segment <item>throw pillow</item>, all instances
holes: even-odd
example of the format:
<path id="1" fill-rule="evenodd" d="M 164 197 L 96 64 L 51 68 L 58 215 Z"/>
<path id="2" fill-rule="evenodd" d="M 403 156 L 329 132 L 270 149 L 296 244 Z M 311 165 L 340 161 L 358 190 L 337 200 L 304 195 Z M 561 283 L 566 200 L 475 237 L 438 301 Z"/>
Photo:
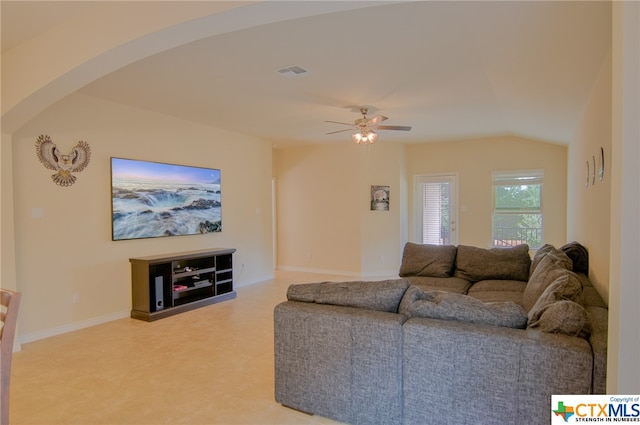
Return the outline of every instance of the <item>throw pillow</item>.
<path id="1" fill-rule="evenodd" d="M 455 277 L 459 277 L 474 282 L 489 279 L 501 279 L 527 281 L 529 277 L 529 273 L 531 262 L 528 245 L 524 244 L 509 248 L 499 248 L 485 249 L 477 247 L 459 245 L 457 248 Z"/>
<path id="2" fill-rule="evenodd" d="M 561 247 L 559 249 L 566 253 L 568 257 L 572 260 L 573 264 L 573 271 L 577 273 L 583 273 L 588 276 L 589 264 L 588 251 L 584 246 L 579 243 L 574 241 L 564 245 Z"/>
<path id="3" fill-rule="evenodd" d="M 557 333 L 589 339 L 591 331 L 591 326 L 585 309 L 578 303 L 568 300 L 563 300 L 549 304 L 545 306 L 539 319 L 529 324 L 527 328 L 537 329 L 544 332 L 553 333 Z"/>
<path id="4" fill-rule="evenodd" d="M 546 254 L 539 262 L 529 280 L 523 294 L 523 305 L 528 312 L 533 306 L 548 286 L 558 277 L 570 271 L 572 267 L 572 263 L 565 253 L 559 250 L 555 249 Z"/>
<path id="5" fill-rule="evenodd" d="M 373 281 L 338 282 L 326 282 L 299 284 L 291 284 L 287 291 L 287 300 L 321 304 L 328 304 L 341 306 L 354 307 L 387 312 L 397 312 L 399 304 L 406 290 L 409 286 L 409 282 L 405 279 L 391 279 L 393 280 Z"/>
<path id="6" fill-rule="evenodd" d="M 411 276 L 450 277 L 453 271 L 456 254 L 456 247 L 451 245 L 442 245 L 416 244 L 410 242 L 405 244 L 402 261 L 399 273 L 400 277 Z"/>
<path id="7" fill-rule="evenodd" d="M 548 244 L 544 244 L 543 246 L 538 249 L 535 253 L 531 264 L 529 276 L 531 276 L 535 270 L 535 269 L 544 256 L 545 256 L 550 252 L 554 251 L 555 247 L 552 245 Z"/>
<path id="8" fill-rule="evenodd" d="M 547 306 L 558 301 L 567 300 L 576 302 L 581 304 L 584 302 L 582 282 L 575 273 L 568 271 L 560 275 L 550 284 L 538 298 L 528 314 L 528 320 L 529 324 L 533 323 L 539 320 L 542 314 Z"/>
<path id="9" fill-rule="evenodd" d="M 406 292 L 400 304 L 399 312 L 409 317 L 425 317 L 446 320 L 453 320 L 478 324 L 524 329 L 527 323 L 527 315 L 523 307 L 513 302 L 504 302 L 486 303 L 466 295 L 441 291 L 425 291 L 412 285 Z"/>

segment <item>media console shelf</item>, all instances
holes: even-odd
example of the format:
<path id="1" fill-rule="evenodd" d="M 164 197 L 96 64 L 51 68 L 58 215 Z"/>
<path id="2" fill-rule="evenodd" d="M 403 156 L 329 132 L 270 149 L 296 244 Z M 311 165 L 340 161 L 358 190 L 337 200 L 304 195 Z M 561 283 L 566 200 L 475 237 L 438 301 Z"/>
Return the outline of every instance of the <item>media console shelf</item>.
<path id="1" fill-rule="evenodd" d="M 233 288 L 233 269 L 232 254 L 237 250 L 220 248 L 134 258 L 130 258 L 132 277 L 132 303 L 131 318 L 151 321 L 211 304 L 235 298 L 236 294 Z"/>

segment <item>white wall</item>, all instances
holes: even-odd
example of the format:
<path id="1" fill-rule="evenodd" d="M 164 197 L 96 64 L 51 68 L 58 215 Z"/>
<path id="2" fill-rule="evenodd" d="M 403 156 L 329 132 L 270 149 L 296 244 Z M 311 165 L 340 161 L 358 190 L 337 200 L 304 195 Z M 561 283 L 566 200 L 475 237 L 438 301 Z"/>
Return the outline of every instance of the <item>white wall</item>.
<path id="1" fill-rule="evenodd" d="M 578 128 L 569 148 L 568 179 L 568 208 L 567 239 L 580 241 L 589 251 L 589 278 L 607 303 L 609 291 L 610 247 L 611 172 L 611 137 L 612 133 L 611 114 L 611 57 L 609 56 L 603 65 L 579 124 Z M 605 163 L 603 180 L 601 182 L 597 174 L 600 147 L 604 150 Z M 589 186 L 586 185 L 587 161 L 589 162 L 590 177 Z M 593 161 L 594 157 L 596 161 L 596 179 L 593 185 Z"/>
<path id="2" fill-rule="evenodd" d="M 402 212 L 406 207 L 406 199 L 403 195 L 402 168 L 404 149 L 402 145 L 377 143 L 372 146 L 358 146 L 348 140 L 338 144 L 277 149 L 274 154 L 277 191 L 278 269 L 311 271 L 358 276 L 378 276 L 397 275 L 402 246 L 404 222 L 407 218 Z M 370 211 L 370 190 L 372 185 L 390 186 L 390 211 Z"/>
<path id="3" fill-rule="evenodd" d="M 381 142 L 361 150 L 362 170 L 362 180 L 360 192 L 361 199 L 360 203 L 362 232 L 361 241 L 361 271 L 364 276 L 397 276 L 402 255 L 404 244 L 407 240 L 407 215 L 408 201 L 407 196 L 405 146 L 401 144 L 393 143 L 386 144 Z M 390 186 L 389 211 L 372 211 L 370 204 L 370 187 L 381 186 Z"/>
<path id="4" fill-rule="evenodd" d="M 338 274 L 351 274 L 356 275 L 360 273 L 360 241 L 361 235 L 359 202 L 362 198 L 359 192 L 361 181 L 359 152 L 357 146 L 347 144 L 328 146 L 316 146 L 282 149 L 274 151 L 276 167 L 276 190 L 277 194 L 276 209 L 278 236 L 278 268 L 285 270 L 322 271 Z"/>
<path id="5" fill-rule="evenodd" d="M 407 145 L 379 142 L 372 146 L 363 148 L 348 141 L 342 144 L 281 149 L 274 154 L 277 185 L 278 268 L 294 270 L 308 270 L 366 276 L 397 275 L 404 243 L 410 239 L 414 228 L 413 209 L 409 208 L 413 201 L 413 175 L 420 174 L 456 172 L 459 176 L 459 206 L 465 206 L 467 211 L 459 215 L 459 243 L 487 247 L 491 240 L 492 183 L 491 172 L 515 169 L 544 169 L 543 210 L 545 217 L 545 242 L 559 246 L 566 243 L 566 177 L 567 147 L 513 137 L 496 137 L 475 140 Z M 390 185 L 390 211 L 369 211 L 370 185 Z"/>
<path id="6" fill-rule="evenodd" d="M 237 249 L 234 259 L 236 286 L 242 286 L 272 277 L 271 251 L 271 147 L 269 143 L 250 137 L 223 131 L 79 95 L 73 94 L 44 111 L 13 135 L 13 168 L 17 289 L 24 293 L 20 317 L 21 340 L 25 342 L 86 325 L 128 315 L 131 306 L 130 267 L 128 259 L 132 257 L 218 247 L 232 247 Z M 221 169 L 223 232 L 213 234 L 121 241 L 111 241 L 110 160 L 111 156 Z M 40 134 L 48 134 L 63 152 L 67 152 L 80 140 L 88 141 L 92 151 L 91 162 L 85 170 L 76 174 L 76 184 L 63 188 L 51 182 L 51 173 L 37 159 L 34 144 Z M 44 213 L 41 219 L 32 215 L 38 208 Z M 74 295 L 79 296 L 79 302 L 73 303 Z"/>
<path id="7" fill-rule="evenodd" d="M 407 170 L 411 183 L 415 174 L 458 174 L 458 244 L 487 247 L 491 246 L 492 212 L 492 171 L 544 169 L 542 204 L 544 219 L 544 242 L 559 246 L 565 243 L 566 223 L 566 173 L 567 151 L 565 146 L 541 142 L 510 136 L 503 136 L 471 140 L 451 141 L 407 146 Z M 409 224 L 411 238 L 415 232 L 414 210 L 411 208 Z M 410 203 L 413 204 L 414 190 L 409 190 Z"/>

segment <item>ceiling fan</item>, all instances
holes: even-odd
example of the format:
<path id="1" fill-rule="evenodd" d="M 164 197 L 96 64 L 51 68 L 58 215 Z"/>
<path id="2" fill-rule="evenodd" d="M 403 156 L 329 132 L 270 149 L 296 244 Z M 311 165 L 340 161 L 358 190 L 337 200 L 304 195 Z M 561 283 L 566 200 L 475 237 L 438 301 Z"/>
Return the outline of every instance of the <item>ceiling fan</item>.
<path id="1" fill-rule="evenodd" d="M 348 125 L 350 128 L 334 131 L 326 134 L 333 134 L 346 131 L 356 131 L 352 136 L 352 140 L 358 144 L 373 144 L 377 139 L 377 134 L 374 130 L 394 130 L 407 131 L 411 130 L 411 126 L 398 126 L 380 125 L 380 123 L 388 119 L 386 116 L 378 115 L 372 118 L 367 118 L 368 108 L 364 107 L 359 109 L 362 114 L 362 118 L 356 119 L 353 124 L 334 121 L 324 121 L 326 122 L 344 125 Z"/>

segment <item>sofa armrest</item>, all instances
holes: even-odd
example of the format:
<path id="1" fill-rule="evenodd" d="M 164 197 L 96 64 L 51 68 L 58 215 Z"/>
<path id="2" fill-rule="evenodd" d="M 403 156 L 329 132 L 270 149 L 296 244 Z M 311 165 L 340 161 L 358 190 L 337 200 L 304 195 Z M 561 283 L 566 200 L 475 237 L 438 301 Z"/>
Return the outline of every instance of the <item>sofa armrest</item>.
<path id="1" fill-rule="evenodd" d="M 592 347 L 594 360 L 593 371 L 593 380 L 592 393 L 597 394 L 606 394 L 607 358 L 608 330 L 608 309 L 594 306 L 587 306 L 586 309 L 591 326 L 591 331 L 590 342 Z"/>
<path id="2" fill-rule="evenodd" d="M 402 325 L 407 318 L 403 315 L 357 308 L 289 301 L 276 305 L 274 312 L 275 378 L 275 397 L 277 402 L 296 409 L 348 423 L 385 424 L 400 424 L 402 419 Z"/>
<path id="3" fill-rule="evenodd" d="M 421 418 L 432 418 L 431 424 L 474 423 L 481 417 L 483 424 L 523 423 L 532 424 L 549 424 L 551 420 L 551 394 L 586 394 L 590 392 L 592 376 L 592 352 L 588 341 L 579 338 L 530 330 L 515 329 L 423 318 L 411 318 L 404 325 L 404 369 L 403 373 L 404 415 L 405 423 L 419 423 Z"/>

